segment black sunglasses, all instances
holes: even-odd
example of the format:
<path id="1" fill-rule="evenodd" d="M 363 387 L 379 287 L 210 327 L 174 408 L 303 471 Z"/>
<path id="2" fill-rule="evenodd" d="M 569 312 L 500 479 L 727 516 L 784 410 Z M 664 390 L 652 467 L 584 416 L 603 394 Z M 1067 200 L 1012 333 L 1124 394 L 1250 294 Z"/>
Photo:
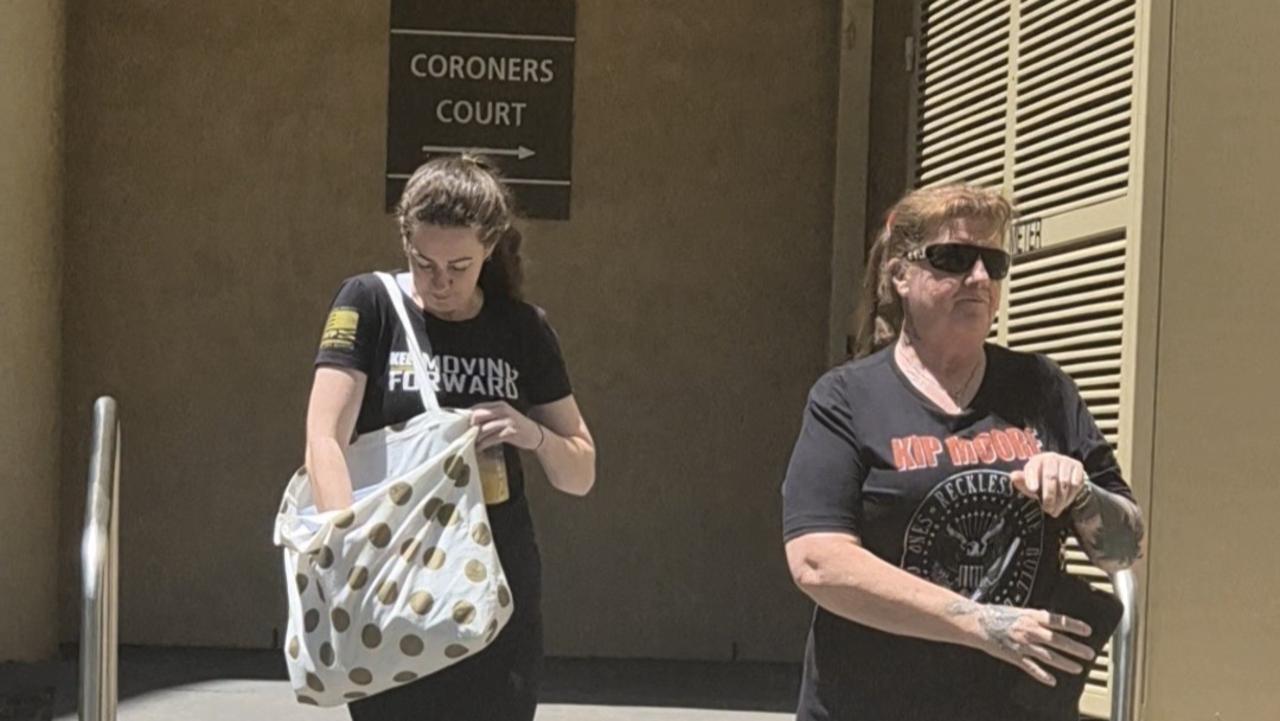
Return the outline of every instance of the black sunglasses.
<path id="1" fill-rule="evenodd" d="M 954 243 L 936 243 L 910 251 L 903 256 L 906 260 L 915 261 L 926 260 L 933 268 L 947 273 L 968 274 L 980 256 L 988 276 L 993 280 L 1001 280 L 1007 276 L 1011 262 L 1011 255 L 1002 249 L 992 247 Z"/>

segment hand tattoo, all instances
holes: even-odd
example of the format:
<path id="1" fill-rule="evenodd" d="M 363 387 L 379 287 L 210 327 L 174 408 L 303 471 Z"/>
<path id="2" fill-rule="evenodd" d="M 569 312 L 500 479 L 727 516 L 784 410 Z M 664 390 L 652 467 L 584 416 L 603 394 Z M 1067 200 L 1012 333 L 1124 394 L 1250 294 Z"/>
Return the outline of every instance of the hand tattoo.
<path id="1" fill-rule="evenodd" d="M 1087 497 L 1077 506 L 1071 510 L 1077 537 L 1090 559 L 1101 569 L 1112 572 L 1128 568 L 1141 556 L 1141 544 L 1145 531 L 1141 512 L 1137 505 L 1123 497 L 1090 484 Z"/>
<path id="2" fill-rule="evenodd" d="M 951 616 L 962 616 L 977 613 L 979 625 L 988 639 L 995 641 L 999 646 L 1013 653 L 1023 654 L 1026 646 L 1014 639 L 1011 632 L 1018 619 L 1024 614 L 1026 610 L 1006 606 L 981 604 L 966 600 L 950 602 L 945 610 Z"/>
<path id="3" fill-rule="evenodd" d="M 1011 634 L 1011 630 L 1022 613 L 1017 610 L 1002 606 L 985 606 L 979 616 L 979 622 L 987 636 L 1006 649 L 1019 654 L 1023 653 L 1023 644 L 1014 640 Z"/>

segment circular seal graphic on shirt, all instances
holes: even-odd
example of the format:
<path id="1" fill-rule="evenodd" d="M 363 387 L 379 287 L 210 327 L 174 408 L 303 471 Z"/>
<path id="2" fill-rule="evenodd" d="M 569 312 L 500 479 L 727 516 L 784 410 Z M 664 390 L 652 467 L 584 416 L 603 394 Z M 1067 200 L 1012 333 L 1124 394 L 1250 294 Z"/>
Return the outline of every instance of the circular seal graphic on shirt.
<path id="1" fill-rule="evenodd" d="M 1021 495 L 1014 488 L 1008 473 L 991 470 L 974 470 L 950 476 L 934 487 L 918 506 L 906 530 L 901 568 L 976 601 L 1022 606 L 1029 600 L 1043 552 L 1044 516 L 1038 502 Z"/>

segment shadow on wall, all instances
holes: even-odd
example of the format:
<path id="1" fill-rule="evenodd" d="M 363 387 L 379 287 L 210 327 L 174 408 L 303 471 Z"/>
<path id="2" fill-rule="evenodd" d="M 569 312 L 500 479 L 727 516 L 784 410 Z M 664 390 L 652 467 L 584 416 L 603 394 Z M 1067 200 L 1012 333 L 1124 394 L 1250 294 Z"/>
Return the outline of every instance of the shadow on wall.
<path id="1" fill-rule="evenodd" d="M 541 701 L 547 704 L 681 708 L 732 711 L 789 712 L 794 711 L 800 678 L 799 665 L 774 663 L 580 659 L 548 659 Z M 120 649 L 119 698 L 121 702 L 154 692 L 216 680 L 246 680 L 281 681 L 280 695 L 288 695 L 287 673 L 280 651 L 136 647 Z M 43 664 L 0 664 L 0 720 L 19 721 L 75 715 L 78 702 L 78 649 L 73 646 L 63 647 L 59 661 Z"/>

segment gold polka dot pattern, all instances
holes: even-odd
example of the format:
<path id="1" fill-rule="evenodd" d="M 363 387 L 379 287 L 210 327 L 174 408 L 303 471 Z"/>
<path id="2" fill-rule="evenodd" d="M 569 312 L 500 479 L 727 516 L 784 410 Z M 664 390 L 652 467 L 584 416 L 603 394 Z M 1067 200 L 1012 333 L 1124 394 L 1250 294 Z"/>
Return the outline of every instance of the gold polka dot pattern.
<path id="1" fill-rule="evenodd" d="M 362 629 L 361 636 L 362 642 L 366 648 L 373 649 L 381 645 L 382 641 L 382 634 L 380 630 L 376 625 L 368 624 Z"/>
<path id="2" fill-rule="evenodd" d="M 350 625 L 350 616 L 348 612 L 340 608 L 335 608 L 331 613 L 331 620 L 333 627 L 337 632 L 342 633 L 346 631 Z"/>
<path id="3" fill-rule="evenodd" d="M 415 657 L 421 654 L 425 647 L 422 639 L 414 635 L 406 635 L 401 640 L 399 645 L 401 652 L 408 656 Z"/>
<path id="4" fill-rule="evenodd" d="M 469 484 L 471 473 L 470 467 L 464 464 L 463 464 L 457 476 L 453 478 L 456 487 L 460 488 L 465 487 Z"/>
<path id="5" fill-rule="evenodd" d="M 423 515 L 426 520 L 431 521 L 436 515 L 444 504 L 443 500 L 434 496 L 423 505 Z"/>
<path id="6" fill-rule="evenodd" d="M 465 625 L 474 620 L 476 613 L 475 607 L 471 604 L 465 601 L 461 601 L 454 605 L 452 613 L 453 620 L 461 625 Z"/>
<path id="7" fill-rule="evenodd" d="M 489 522 L 471 449 L 460 442 L 441 455 L 443 465 L 420 465 L 422 476 L 397 475 L 347 509 L 324 515 L 330 520 L 321 526 L 285 526 L 277 519 L 277 538 L 284 538 L 286 574 L 292 617 L 284 652 L 299 703 L 328 707 L 360 699 L 415 681 L 481 651 L 494 642 L 512 611 L 513 598 L 496 555 L 494 530 Z M 297 519 L 308 495 L 292 482 L 278 518 Z M 354 466 L 352 478 L 359 489 L 379 480 L 377 475 L 358 475 Z M 416 426 L 433 433 L 449 420 L 435 420 Z M 377 472 L 384 473 L 396 464 L 384 454 Z M 387 434 L 371 433 L 364 440 L 383 438 Z"/>
<path id="8" fill-rule="evenodd" d="M 449 457 L 444 464 L 444 470 L 446 475 L 456 483 L 461 476 L 469 470 L 462 456 L 456 454 Z"/>
<path id="9" fill-rule="evenodd" d="M 401 545 L 400 552 L 400 556 L 405 562 L 410 563 L 416 558 L 421 543 L 416 539 L 411 539 L 406 541 Z"/>
<path id="10" fill-rule="evenodd" d="M 341 512 L 334 520 L 334 525 L 336 528 L 343 529 L 349 528 L 355 521 L 355 514 L 353 510 L 348 509 Z"/>
<path id="11" fill-rule="evenodd" d="M 457 511 L 457 507 L 453 504 L 446 504 L 442 506 L 437 514 L 437 520 L 443 525 L 450 527 L 456 525 L 460 520 L 460 515 Z"/>
<path id="12" fill-rule="evenodd" d="M 445 564 L 446 558 L 445 550 L 433 547 L 426 550 L 423 558 L 423 562 L 426 567 L 431 570 L 439 570 Z"/>
<path id="13" fill-rule="evenodd" d="M 430 611 L 434 604 L 434 599 L 429 592 L 420 591 L 411 595 L 409 602 L 410 608 L 416 613 L 420 615 L 425 615 Z"/>
<path id="14" fill-rule="evenodd" d="M 393 605 L 396 601 L 398 597 L 398 584 L 394 581 L 385 581 L 379 588 L 376 594 L 379 601 L 385 605 Z"/>
<path id="15" fill-rule="evenodd" d="M 388 492 L 388 496 L 393 503 L 398 506 L 405 506 L 412 498 L 412 487 L 406 483 L 401 482 L 393 485 Z"/>
<path id="16" fill-rule="evenodd" d="M 391 528 L 386 523 L 381 523 L 371 529 L 368 537 L 371 544 L 376 548 L 385 548 L 390 542 L 392 534 Z"/>

